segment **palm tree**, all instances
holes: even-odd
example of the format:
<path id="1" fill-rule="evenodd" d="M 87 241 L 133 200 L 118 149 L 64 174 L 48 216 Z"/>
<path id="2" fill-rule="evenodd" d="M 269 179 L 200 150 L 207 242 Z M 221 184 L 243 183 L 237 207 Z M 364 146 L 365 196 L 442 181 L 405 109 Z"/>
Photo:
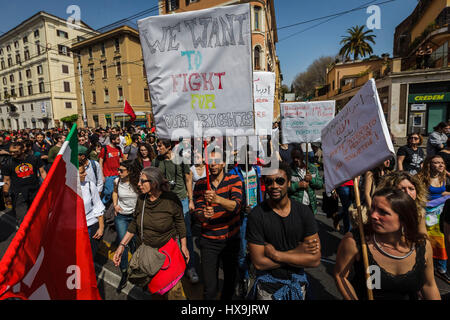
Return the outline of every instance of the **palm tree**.
<path id="1" fill-rule="evenodd" d="M 338 54 L 347 58 L 353 53 L 353 60 L 357 60 L 359 56 L 363 57 L 369 55 L 373 53 L 373 49 L 368 42 L 375 44 L 374 39 L 377 35 L 371 34 L 372 30 L 364 31 L 364 25 L 362 26 L 357 26 L 347 29 L 348 36 L 344 36 L 340 43 L 342 45 L 343 45 Z"/>

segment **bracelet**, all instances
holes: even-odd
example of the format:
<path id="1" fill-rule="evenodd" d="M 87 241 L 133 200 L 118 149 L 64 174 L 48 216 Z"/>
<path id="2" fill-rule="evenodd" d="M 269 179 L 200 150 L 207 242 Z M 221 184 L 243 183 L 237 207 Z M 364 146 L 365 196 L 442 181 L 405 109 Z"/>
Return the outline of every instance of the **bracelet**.
<path id="1" fill-rule="evenodd" d="M 129 246 L 122 243 L 118 244 L 122 246 L 125 248 L 129 248 Z"/>

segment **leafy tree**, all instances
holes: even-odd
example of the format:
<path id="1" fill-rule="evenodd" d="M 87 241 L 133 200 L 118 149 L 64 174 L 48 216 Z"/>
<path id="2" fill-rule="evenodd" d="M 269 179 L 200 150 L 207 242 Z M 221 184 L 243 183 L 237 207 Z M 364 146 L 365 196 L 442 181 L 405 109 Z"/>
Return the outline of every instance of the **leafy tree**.
<path id="1" fill-rule="evenodd" d="M 306 71 L 298 74 L 295 78 L 292 84 L 293 90 L 300 99 L 306 99 L 309 97 L 314 95 L 316 87 L 322 85 L 326 84 L 326 70 L 331 64 L 335 62 L 336 58 L 333 56 L 322 56 L 314 61 L 307 69 Z"/>
<path id="2" fill-rule="evenodd" d="M 353 60 L 357 60 L 359 56 L 363 57 L 367 55 L 371 55 L 373 53 L 373 49 L 369 43 L 375 44 L 375 40 L 373 39 L 377 36 L 371 33 L 374 31 L 370 30 L 364 31 L 365 26 L 357 26 L 347 29 L 348 36 L 343 36 L 343 38 L 339 44 L 343 45 L 338 54 L 347 58 L 351 55 L 353 55 Z"/>

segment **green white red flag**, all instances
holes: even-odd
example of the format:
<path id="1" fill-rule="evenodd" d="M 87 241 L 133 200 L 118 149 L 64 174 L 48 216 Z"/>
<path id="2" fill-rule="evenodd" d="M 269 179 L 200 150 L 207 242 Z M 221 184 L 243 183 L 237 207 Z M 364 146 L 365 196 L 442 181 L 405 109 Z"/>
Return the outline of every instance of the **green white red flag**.
<path id="1" fill-rule="evenodd" d="M 19 229 L 0 262 L 0 299 L 17 298 L 36 300 L 97 300 L 101 299 L 98 291 L 94 266 L 89 238 L 78 170 L 78 152 L 77 129 L 75 124 L 61 149 Z"/>

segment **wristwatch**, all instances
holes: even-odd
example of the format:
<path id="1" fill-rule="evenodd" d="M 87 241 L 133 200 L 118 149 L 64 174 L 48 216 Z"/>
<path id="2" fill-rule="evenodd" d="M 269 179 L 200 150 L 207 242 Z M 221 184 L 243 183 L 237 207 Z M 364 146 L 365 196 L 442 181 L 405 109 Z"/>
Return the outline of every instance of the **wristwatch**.
<path id="1" fill-rule="evenodd" d="M 122 243 L 119 244 L 119 245 L 124 247 L 125 248 L 129 248 L 129 246 Z"/>

